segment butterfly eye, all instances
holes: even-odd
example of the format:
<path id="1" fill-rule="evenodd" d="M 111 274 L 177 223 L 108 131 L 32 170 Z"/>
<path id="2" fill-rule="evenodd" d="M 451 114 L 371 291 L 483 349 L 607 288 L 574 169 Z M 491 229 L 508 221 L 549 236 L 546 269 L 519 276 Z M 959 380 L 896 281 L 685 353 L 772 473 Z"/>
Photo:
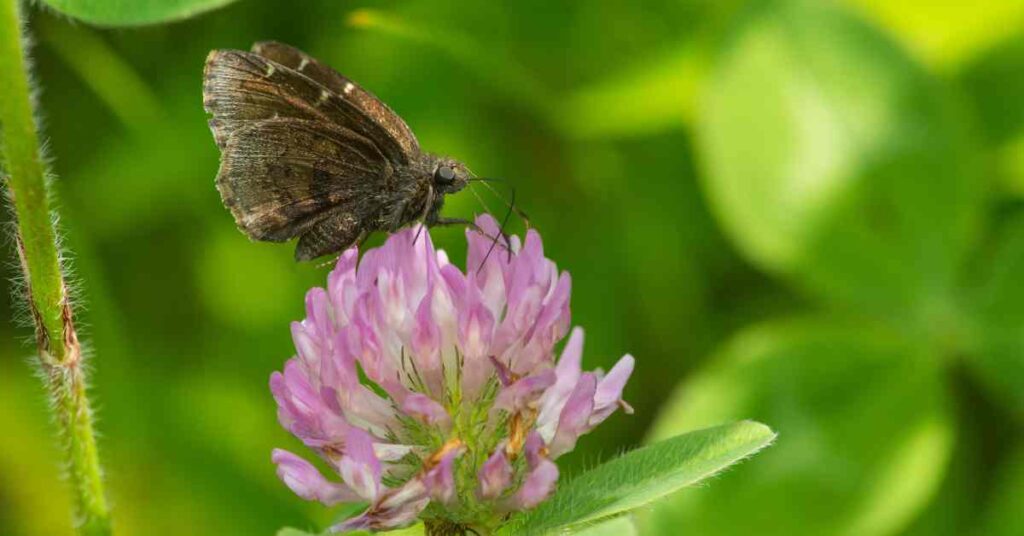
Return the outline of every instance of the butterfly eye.
<path id="1" fill-rule="evenodd" d="M 449 166 L 440 166 L 435 173 L 435 179 L 437 183 L 444 184 L 451 184 L 455 179 L 455 172 L 453 168 Z"/>

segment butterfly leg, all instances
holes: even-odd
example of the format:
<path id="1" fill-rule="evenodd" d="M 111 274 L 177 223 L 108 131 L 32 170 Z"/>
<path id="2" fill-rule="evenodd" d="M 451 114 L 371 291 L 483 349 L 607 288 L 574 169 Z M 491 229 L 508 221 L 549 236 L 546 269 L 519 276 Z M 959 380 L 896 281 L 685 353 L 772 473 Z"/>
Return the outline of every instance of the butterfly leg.
<path id="1" fill-rule="evenodd" d="M 465 225 L 483 234 L 483 232 L 473 221 L 462 218 L 457 218 L 437 217 L 432 221 L 428 221 L 428 226 L 442 226 Z"/>

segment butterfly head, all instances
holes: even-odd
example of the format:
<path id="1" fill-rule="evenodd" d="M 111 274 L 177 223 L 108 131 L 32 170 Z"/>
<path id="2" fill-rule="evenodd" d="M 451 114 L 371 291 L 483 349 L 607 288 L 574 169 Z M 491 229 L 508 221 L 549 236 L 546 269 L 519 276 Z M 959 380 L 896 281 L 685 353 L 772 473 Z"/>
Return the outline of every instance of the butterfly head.
<path id="1" fill-rule="evenodd" d="M 439 192 L 445 194 L 455 193 L 463 189 L 468 183 L 472 175 L 465 165 L 453 159 L 447 158 L 440 158 L 437 161 L 433 171 L 433 178 L 434 188 Z"/>

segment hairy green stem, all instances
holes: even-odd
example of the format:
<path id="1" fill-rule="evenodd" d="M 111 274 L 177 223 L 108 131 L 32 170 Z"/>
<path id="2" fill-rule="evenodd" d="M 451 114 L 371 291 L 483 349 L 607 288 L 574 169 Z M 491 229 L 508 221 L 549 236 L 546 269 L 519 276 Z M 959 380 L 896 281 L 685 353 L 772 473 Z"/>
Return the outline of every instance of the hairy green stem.
<path id="1" fill-rule="evenodd" d="M 110 535 L 109 509 L 103 489 L 102 477 L 87 395 L 81 348 L 75 331 L 72 313 L 62 272 L 56 232 L 51 217 L 45 165 L 40 153 L 21 27 L 20 0 L 0 0 L 0 136 L 7 193 L 14 208 L 16 223 L 16 243 L 23 271 L 27 304 L 35 324 L 38 360 L 59 428 L 67 472 L 73 488 L 76 525 L 80 535 Z"/>

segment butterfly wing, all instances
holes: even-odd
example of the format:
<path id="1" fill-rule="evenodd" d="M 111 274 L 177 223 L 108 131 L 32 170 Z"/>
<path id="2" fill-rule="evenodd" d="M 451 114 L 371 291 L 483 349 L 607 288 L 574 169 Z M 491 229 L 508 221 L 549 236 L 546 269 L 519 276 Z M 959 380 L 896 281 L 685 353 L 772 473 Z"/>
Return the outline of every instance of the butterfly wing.
<path id="1" fill-rule="evenodd" d="M 240 128 L 233 130 L 224 147 L 217 185 L 223 199 L 241 229 L 254 240 L 283 241 L 305 234 L 328 220 L 336 235 L 323 238 L 324 228 L 315 237 L 316 248 L 300 245 L 300 250 L 328 253 L 342 249 L 357 239 L 361 229 L 380 212 L 383 187 L 394 176 L 394 168 L 372 141 L 353 130 L 320 120 L 279 117 L 249 122 Z M 307 258 L 297 249 L 297 257 Z"/>
<path id="2" fill-rule="evenodd" d="M 242 231 L 255 240 L 283 241 L 300 236 L 296 257 L 310 258 L 342 249 L 360 238 L 382 208 L 384 193 L 398 168 L 405 166 L 418 154 L 408 150 L 415 138 L 397 138 L 355 101 L 335 92 L 327 86 L 277 61 L 254 53 L 228 50 L 210 52 L 205 69 L 204 106 L 211 115 L 210 126 L 222 155 L 217 185 L 223 199 Z M 301 56 L 297 64 L 279 47 L 274 57 L 301 67 Z"/>
<path id="3" fill-rule="evenodd" d="M 420 150 L 417 139 L 406 123 L 381 100 L 338 72 L 294 47 L 279 42 L 266 41 L 253 44 L 252 52 L 307 76 L 353 104 L 385 129 L 407 154 L 418 154 Z"/>
<path id="4" fill-rule="evenodd" d="M 224 149 L 235 132 L 254 122 L 273 118 L 282 117 L 329 122 L 356 132 L 376 145 L 382 154 L 396 165 L 407 165 L 415 155 L 406 151 L 387 129 L 353 102 L 315 81 L 307 76 L 274 61 L 254 53 L 232 50 L 214 50 L 207 58 L 204 76 L 204 107 L 212 116 L 210 126 L 218 146 Z"/>
<path id="5" fill-rule="evenodd" d="M 311 260 L 349 247 L 360 242 L 365 238 L 367 231 L 361 223 L 352 214 L 341 211 L 335 211 L 308 229 L 299 239 L 295 252 L 295 258 L 300 261 Z"/>

